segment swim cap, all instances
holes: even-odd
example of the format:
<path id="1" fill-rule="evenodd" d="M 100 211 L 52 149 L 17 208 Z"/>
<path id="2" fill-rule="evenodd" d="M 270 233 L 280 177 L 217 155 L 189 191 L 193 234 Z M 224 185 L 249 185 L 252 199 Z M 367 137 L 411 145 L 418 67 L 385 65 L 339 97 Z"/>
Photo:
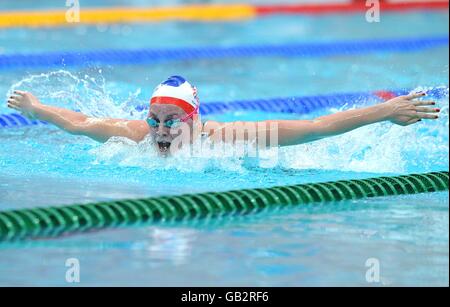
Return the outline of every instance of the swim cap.
<path id="1" fill-rule="evenodd" d="M 194 113 L 198 113 L 199 101 L 196 88 L 193 86 L 182 77 L 180 76 L 172 76 L 157 86 L 153 93 L 150 101 L 150 105 L 155 104 L 172 104 L 180 107 L 188 114 Z"/>

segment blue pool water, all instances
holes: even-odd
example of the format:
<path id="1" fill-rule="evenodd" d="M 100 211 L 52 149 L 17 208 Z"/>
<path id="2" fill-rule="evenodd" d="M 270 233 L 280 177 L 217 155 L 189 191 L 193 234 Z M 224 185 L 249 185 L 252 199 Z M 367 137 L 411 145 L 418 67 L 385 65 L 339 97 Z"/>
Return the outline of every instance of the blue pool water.
<path id="1" fill-rule="evenodd" d="M 84 234 L 57 239 L 0 245 L 0 285 L 65 285 L 66 258 L 79 258 L 81 266 L 81 285 L 235 285 L 258 286 L 333 285 L 448 285 L 449 234 L 448 192 L 418 195 L 371 199 L 302 207 L 281 212 L 232 219 L 168 225 L 149 225 Z M 71 136 L 50 126 L 0 129 L 0 210 L 150 196 L 280 185 L 405 173 L 448 170 L 448 94 L 437 102 L 442 111 L 440 120 L 407 127 L 383 123 L 359 129 L 348 134 L 314 143 L 280 149 L 277 159 L 268 151 L 266 159 L 210 157 L 211 152 L 195 158 L 160 159 L 146 146 L 115 139 L 101 145 L 82 136 Z M 169 75 L 182 74 L 196 84 L 203 102 L 369 91 L 385 89 L 426 89 L 441 88 L 448 92 L 448 46 L 420 51 L 380 53 L 314 58 L 259 57 L 171 62 L 142 65 L 113 65 L 73 68 L 43 68 L 3 70 L 0 75 L 0 93 L 5 99 L 13 89 L 29 90 L 46 103 L 77 109 L 91 115 L 142 119 L 146 113 L 135 112 L 134 107 L 146 103 L 155 85 Z M 174 48 L 198 46 L 232 46 L 248 44 L 270 44 L 378 38 L 397 38 L 448 35 L 448 12 L 415 12 L 406 14 L 385 13 L 380 24 L 367 24 L 362 15 L 274 16 L 239 22 L 206 24 L 171 22 L 144 24 L 35 29 L 0 29 L 0 54 L 31 53 L 108 48 Z M 207 117 L 220 121 L 309 118 L 337 110 L 329 109 L 306 115 L 240 112 Z M 367 284 L 365 262 L 370 258 L 379 259 L 381 268 L 381 283 Z M 4 9 L 26 8 L 14 2 L 6 2 Z M 52 1 L 41 1 L 42 8 L 52 6 Z M 2 103 L 0 114 L 11 112 Z"/>

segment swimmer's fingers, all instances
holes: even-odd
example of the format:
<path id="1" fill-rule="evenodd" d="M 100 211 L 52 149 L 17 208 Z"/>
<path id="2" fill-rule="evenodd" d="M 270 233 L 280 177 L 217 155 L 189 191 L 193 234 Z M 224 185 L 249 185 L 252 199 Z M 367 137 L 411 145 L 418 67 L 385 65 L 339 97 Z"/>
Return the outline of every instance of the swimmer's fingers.
<path id="1" fill-rule="evenodd" d="M 422 97 L 426 95 L 424 92 L 420 92 L 418 93 L 413 93 L 403 96 L 402 97 L 407 100 L 411 100 Z"/>
<path id="2" fill-rule="evenodd" d="M 415 117 L 417 118 L 413 118 L 406 122 L 406 125 L 410 125 L 418 122 L 421 121 L 421 118 Z"/>
<path id="3" fill-rule="evenodd" d="M 18 105 L 18 101 L 16 97 L 12 97 L 12 95 L 7 101 L 8 104 Z"/>
<path id="4" fill-rule="evenodd" d="M 20 108 L 15 105 L 9 103 L 8 102 L 7 107 L 15 110 L 20 110 Z"/>
<path id="5" fill-rule="evenodd" d="M 419 113 L 421 112 L 417 113 L 417 116 L 421 119 L 437 119 L 438 117 L 438 115 L 427 113 Z"/>
<path id="6" fill-rule="evenodd" d="M 440 112 L 440 109 L 427 107 L 420 106 L 416 107 L 416 109 L 417 112 L 430 113 L 436 113 Z"/>
<path id="7" fill-rule="evenodd" d="M 8 102 L 9 100 L 16 101 L 21 97 L 16 95 L 12 95 L 8 98 Z"/>
<path id="8" fill-rule="evenodd" d="M 15 90 L 14 93 L 15 94 L 22 96 L 26 94 L 26 92 L 24 91 L 19 90 Z"/>
<path id="9" fill-rule="evenodd" d="M 437 104 L 433 101 L 426 101 L 416 100 L 418 101 L 413 101 L 412 104 L 416 106 L 425 106 L 433 105 Z"/>

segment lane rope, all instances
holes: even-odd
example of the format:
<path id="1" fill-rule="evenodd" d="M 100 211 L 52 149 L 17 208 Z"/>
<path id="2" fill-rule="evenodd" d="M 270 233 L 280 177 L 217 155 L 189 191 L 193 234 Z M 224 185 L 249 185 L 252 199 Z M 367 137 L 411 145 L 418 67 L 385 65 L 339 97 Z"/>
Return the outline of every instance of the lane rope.
<path id="1" fill-rule="evenodd" d="M 56 237 L 66 234 L 133 225 L 146 225 L 157 223 L 172 222 L 252 214 L 267 210 L 273 210 L 313 203 L 333 202 L 371 197 L 444 191 L 448 190 L 449 184 L 449 175 L 448 171 L 426 173 L 352 180 L 343 180 L 320 183 L 313 183 L 265 188 L 247 189 L 224 192 L 212 192 L 171 196 L 155 197 L 63 206 L 0 211 L 0 242 L 45 237 Z"/>
<path id="2" fill-rule="evenodd" d="M 213 22 L 246 20 L 261 16 L 266 16 L 276 14 L 314 15 L 318 14 L 353 13 L 362 13 L 367 11 L 366 1 L 356 0 L 348 3 L 290 4 L 262 5 L 238 4 L 197 4 L 177 6 L 155 7 L 120 7 L 98 8 L 81 8 L 78 22 L 74 22 L 74 16 L 68 15 L 68 8 L 64 10 L 32 11 L 6 11 L 0 12 L 0 28 L 25 27 L 42 27 L 75 26 L 82 24 L 109 24 L 139 22 L 158 22 L 171 20 Z M 399 3 L 399 1 L 393 2 L 381 0 L 379 9 L 384 12 L 405 12 L 413 10 L 443 10 L 448 9 L 448 1 L 419 1 Z"/>
<path id="3" fill-rule="evenodd" d="M 448 47 L 449 36 L 436 36 L 434 37 L 391 39 L 379 39 L 308 43 L 276 45 L 265 45 L 222 47 L 195 47 L 168 49 L 156 49 L 150 48 L 129 50 L 125 49 L 116 49 L 85 51 L 52 52 L 21 54 L 22 53 L 0 55 L 0 70 L 48 67 L 66 67 L 96 65 L 127 65 L 150 64 L 168 61 L 205 60 L 228 58 L 259 57 L 319 57 L 342 56 L 380 52 L 410 52 L 439 47 Z"/>

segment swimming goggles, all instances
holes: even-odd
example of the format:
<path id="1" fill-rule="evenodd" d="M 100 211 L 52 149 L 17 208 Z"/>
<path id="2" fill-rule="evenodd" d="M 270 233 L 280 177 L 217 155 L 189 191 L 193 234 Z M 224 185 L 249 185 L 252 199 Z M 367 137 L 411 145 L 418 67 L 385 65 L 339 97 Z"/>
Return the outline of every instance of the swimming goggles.
<path id="1" fill-rule="evenodd" d="M 182 118 L 178 119 L 171 119 L 164 121 L 164 127 L 171 128 L 177 127 L 181 122 L 185 122 L 189 119 L 193 117 L 193 115 L 197 113 L 198 109 L 198 105 L 193 111 Z M 159 120 L 152 118 L 148 117 L 146 120 L 147 124 L 151 127 L 155 128 L 159 127 L 160 123 Z"/>

